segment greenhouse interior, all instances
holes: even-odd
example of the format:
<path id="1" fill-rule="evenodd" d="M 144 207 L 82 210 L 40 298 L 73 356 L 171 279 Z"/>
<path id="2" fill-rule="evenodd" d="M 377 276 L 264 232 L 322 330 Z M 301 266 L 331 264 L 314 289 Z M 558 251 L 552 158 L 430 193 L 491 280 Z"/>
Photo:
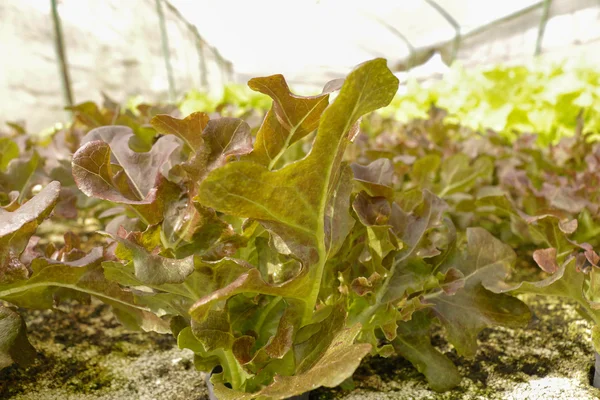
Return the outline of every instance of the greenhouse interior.
<path id="1" fill-rule="evenodd" d="M 589 0 L 371 0 L 367 2 L 346 0 L 1 0 L 0 5 L 0 275 L 0 400 L 272 400 L 366 400 L 599 399 L 600 391 L 600 2 Z"/>

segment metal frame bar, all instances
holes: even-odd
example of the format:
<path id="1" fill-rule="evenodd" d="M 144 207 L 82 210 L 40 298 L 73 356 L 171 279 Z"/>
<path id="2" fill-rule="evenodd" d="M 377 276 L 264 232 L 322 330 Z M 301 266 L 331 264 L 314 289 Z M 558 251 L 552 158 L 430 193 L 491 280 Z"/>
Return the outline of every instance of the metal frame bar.
<path id="1" fill-rule="evenodd" d="M 535 54 L 537 56 L 541 54 L 544 34 L 549 15 L 550 5 L 551 7 L 552 0 L 546 0 L 544 1 L 542 18 L 541 18 L 536 41 Z"/>
<path id="2" fill-rule="evenodd" d="M 433 8 L 453 27 L 455 31 L 455 35 L 453 45 L 451 57 L 451 63 L 454 62 L 457 56 L 460 45 L 461 39 L 461 27 L 457 20 L 445 9 L 434 0 L 423 0 L 426 2 Z"/>
<path id="3" fill-rule="evenodd" d="M 493 26 L 499 25 L 516 17 L 526 14 L 535 10 L 543 6 L 546 0 L 542 0 L 518 11 L 507 15 L 503 17 L 481 26 L 467 33 L 462 35 L 463 39 L 476 35 L 488 29 Z"/>
<path id="4" fill-rule="evenodd" d="M 169 88 L 169 101 L 175 101 L 176 95 L 175 83 L 174 79 L 173 70 L 170 57 L 170 50 L 166 25 L 166 22 L 162 6 L 161 0 L 156 0 L 156 5 L 157 13 L 159 20 L 160 29 L 161 33 L 161 40 L 164 60 L 166 69 Z"/>
<path id="5" fill-rule="evenodd" d="M 65 46 L 64 43 L 62 27 L 56 0 L 51 0 L 51 8 L 54 32 L 55 34 L 55 47 L 59 72 L 61 78 L 64 100 L 68 107 L 72 107 L 74 103 L 74 98 L 72 90 L 70 75 Z"/>

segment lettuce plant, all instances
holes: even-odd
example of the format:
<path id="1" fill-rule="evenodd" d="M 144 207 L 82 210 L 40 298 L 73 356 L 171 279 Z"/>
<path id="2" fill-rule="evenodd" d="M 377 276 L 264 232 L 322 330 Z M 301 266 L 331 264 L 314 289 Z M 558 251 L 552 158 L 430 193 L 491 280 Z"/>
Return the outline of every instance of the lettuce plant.
<path id="1" fill-rule="evenodd" d="M 386 163 L 388 172 L 394 171 L 395 184 L 405 194 L 426 188 L 444 199 L 449 206 L 448 215 L 459 230 L 469 226 L 483 227 L 516 250 L 521 265 L 509 279 L 485 286 L 495 293 L 530 293 L 564 298 L 578 303 L 581 316 L 592 323 L 593 341 L 596 351 L 600 350 L 599 305 L 600 288 L 598 284 L 599 258 L 597 253 L 599 225 L 597 184 L 600 178 L 597 167 L 600 145 L 587 141 L 582 114 L 574 121 L 577 127 L 572 137 L 562 139 L 555 145 L 538 147 L 536 136 L 524 135 L 512 142 L 489 130 L 484 137 L 447 119 L 444 110 L 432 108 L 427 119 L 411 121 L 407 124 L 373 115 L 363 126 L 368 134 L 356 140 L 362 147 L 351 149 L 353 157 L 365 164 Z M 514 255 L 509 258 L 511 263 L 515 260 Z"/>
<path id="2" fill-rule="evenodd" d="M 197 369 L 213 373 L 212 380 L 218 398 L 283 398 L 324 386 L 337 386 L 350 377 L 364 356 L 401 354 L 424 373 L 432 388 L 442 392 L 460 383 L 460 375 L 451 361 L 431 344 L 429 332 L 434 324 L 441 324 L 459 355 L 475 356 L 478 332 L 491 325 L 522 326 L 528 323 L 531 313 L 521 301 L 504 293 L 517 255 L 485 228 L 462 224 L 454 218 L 458 204 L 453 197 L 489 180 L 494 163 L 486 158 L 470 166 L 469 160 L 456 156 L 450 161 L 433 161 L 412 169 L 414 180 L 404 185 L 402 173 L 383 152 L 368 154 L 368 162 L 346 150 L 359 135 L 361 118 L 391 102 L 399 83 L 381 58 L 360 65 L 343 80 L 330 82 L 319 95 L 303 97 L 291 93 L 282 75 L 251 79 L 249 87 L 272 98 L 272 105 L 253 138 L 251 125 L 240 119 L 195 112 L 183 119 L 167 114 L 156 115 L 142 123 L 122 111 L 102 112 L 88 104 L 78 106 L 79 123 L 95 128 L 77 138 L 77 149 L 71 160 L 72 183 L 78 196 L 94 198 L 97 205 L 89 211 L 104 226 L 98 246 L 86 246 L 72 234 L 66 234 L 63 248 L 48 243 L 42 251 L 36 244 L 35 229 L 58 203 L 62 182 L 40 179 L 43 189 L 33 197 L 7 193 L 0 216 L 0 298 L 15 307 L 50 308 L 68 298 L 85 301 L 92 296 L 112 306 L 116 315 L 127 327 L 173 333 L 179 346 L 193 350 Z M 3 365 L 25 361 L 19 358 L 33 352 L 24 335 L 24 324 L 14 308 L 4 307 L 0 344 Z M 0 159 L 0 169 L 13 168 L 14 161 Z M 107 116 L 124 121 L 119 125 L 106 125 Z M 435 176 L 440 165 L 444 166 L 439 183 Z M 9 159 L 19 152 L 9 148 Z"/>
<path id="3" fill-rule="evenodd" d="M 536 133 L 538 142 L 545 146 L 558 143 L 562 137 L 571 137 L 577 125 L 577 115 L 583 111 L 582 116 L 585 123 L 585 133 L 590 140 L 597 140 L 600 117 L 598 112 L 599 98 L 597 88 L 600 76 L 595 66 L 574 63 L 552 64 L 545 61 L 529 66 L 517 65 L 509 66 L 503 65 L 467 69 L 456 63 L 442 80 L 426 87 L 415 82 L 410 82 L 405 93 L 399 94 L 385 111 L 386 114 L 394 114 L 397 119 L 406 122 L 416 118 L 424 118 L 432 104 L 447 110 L 453 122 L 479 130 L 493 129 L 502 136 L 514 140 L 522 134 Z"/>

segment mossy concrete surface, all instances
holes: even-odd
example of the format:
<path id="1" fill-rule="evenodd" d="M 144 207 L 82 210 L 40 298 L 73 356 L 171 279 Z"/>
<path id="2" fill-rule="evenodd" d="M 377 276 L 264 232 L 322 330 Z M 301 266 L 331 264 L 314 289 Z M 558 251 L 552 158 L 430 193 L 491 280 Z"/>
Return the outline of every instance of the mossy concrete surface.
<path id="1" fill-rule="evenodd" d="M 11 367 L 0 372 L 0 399 L 25 400 L 130 400 L 199 400 L 208 398 L 203 374 L 194 370 L 191 353 L 177 349 L 174 339 L 168 335 L 128 332 L 119 325 L 105 305 L 93 304 L 89 306 L 71 306 L 61 311 L 25 311 L 30 339 L 39 352 L 38 360 L 28 368 Z M 402 358 L 370 358 L 354 374 L 355 388 L 351 390 L 321 388 L 311 394 L 311 399 L 344 399 L 348 400 L 377 399 L 447 399 L 545 399 L 600 399 L 600 391 L 589 386 L 589 374 L 594 360 L 591 339 L 590 325 L 581 318 L 573 304 L 559 299 L 527 297 L 535 316 L 527 329 L 494 328 L 484 331 L 480 337 L 481 347 L 475 359 L 469 360 L 459 356 L 445 341 L 440 330 L 432 341 L 458 365 L 464 378 L 457 389 L 441 394 L 431 391 L 422 375 Z"/>

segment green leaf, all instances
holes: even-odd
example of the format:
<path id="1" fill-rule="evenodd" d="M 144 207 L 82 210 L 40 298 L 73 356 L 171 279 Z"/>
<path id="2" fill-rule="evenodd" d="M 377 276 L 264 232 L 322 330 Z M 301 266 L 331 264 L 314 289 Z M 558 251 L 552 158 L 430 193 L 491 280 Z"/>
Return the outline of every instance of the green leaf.
<path id="1" fill-rule="evenodd" d="M 212 172 L 201 184 L 198 198 L 201 203 L 228 214 L 269 222 L 270 228 L 283 238 L 305 246 L 322 247 L 324 238 L 324 217 L 330 193 L 340 176 L 340 160 L 347 142 L 347 134 L 360 116 L 388 103 L 397 89 L 398 82 L 385 65 L 385 60 L 380 59 L 363 64 L 349 75 L 336 100 L 324 113 L 319 126 L 319 131 L 311 152 L 306 158 L 275 171 L 271 171 L 265 166 L 247 161 L 230 163 Z"/>
<path id="2" fill-rule="evenodd" d="M 0 306 L 0 369 L 7 367 L 15 362 L 21 366 L 26 366 L 31 363 L 36 356 L 36 351 L 27 339 L 26 332 L 27 328 L 25 322 L 20 315 L 8 308 Z"/>
<path id="3" fill-rule="evenodd" d="M 298 96 L 291 93 L 283 75 L 273 75 L 267 77 L 251 79 L 248 84 L 251 89 L 265 94 L 273 99 L 273 107 L 267 114 L 264 121 L 257 134 L 254 150 L 247 159 L 268 166 L 269 170 L 273 169 L 289 146 L 309 134 L 317 128 L 322 114 L 328 105 L 329 97 L 328 93 L 308 97 Z"/>
<path id="4" fill-rule="evenodd" d="M 263 294 L 283 297 L 306 301 L 307 276 L 305 273 L 281 284 L 268 284 L 262 277 L 259 269 L 249 269 L 228 285 L 214 291 L 208 295 L 198 300 L 190 309 L 190 313 L 195 320 L 200 321 L 204 320 L 208 314 L 210 309 L 216 302 L 228 299 L 235 295 L 244 293 Z"/>
<path id="5" fill-rule="evenodd" d="M 433 308 L 438 318 L 448 333 L 448 339 L 455 347 L 459 354 L 468 357 L 474 357 L 478 348 L 477 337 L 480 331 L 487 327 L 498 325 L 518 328 L 526 326 L 530 322 L 531 314 L 527 306 L 516 298 L 508 295 L 492 293 L 479 284 L 473 286 L 469 285 L 451 296 L 443 295 L 430 300 L 433 304 Z"/>
<path id="6" fill-rule="evenodd" d="M 337 333 L 330 345 L 320 359 L 309 369 L 303 373 L 289 376 L 276 375 L 273 382 L 260 391 L 253 393 L 244 393 L 228 389 L 223 383 L 213 380 L 216 395 L 220 399 L 246 399 L 261 398 L 282 399 L 308 392 L 318 387 L 334 387 L 339 385 L 352 375 L 362 359 L 370 350 L 371 346 L 367 344 L 354 344 L 354 341 L 360 330 L 360 325 L 354 325 Z"/>
<path id="7" fill-rule="evenodd" d="M 570 298 L 576 301 L 585 308 L 589 315 L 596 323 L 600 322 L 600 311 L 597 310 L 597 306 L 588 300 L 585 294 L 585 286 L 586 276 L 578 267 L 577 257 L 568 257 L 559 267 L 555 272 L 545 278 L 538 281 L 524 281 L 505 287 L 502 291 L 514 291 L 520 293 L 530 293 L 542 295 L 562 297 Z"/>
<path id="8" fill-rule="evenodd" d="M 485 157 L 481 157 L 473 162 L 464 154 L 455 154 L 442 162 L 440 176 L 441 180 L 438 194 L 441 198 L 458 192 L 468 192 L 475 184 L 478 179 L 489 179 L 493 171 L 494 167 L 491 158 Z"/>
<path id="9" fill-rule="evenodd" d="M 335 255 L 339 251 L 348 235 L 351 231 L 355 224 L 355 221 L 349 213 L 350 205 L 350 195 L 352 190 L 351 175 L 352 173 L 350 168 L 342 166 L 341 174 L 336 187 L 332 187 L 332 192 L 325 210 L 324 233 L 325 246 L 327 250 L 328 258 Z"/>
<path id="10" fill-rule="evenodd" d="M 205 319 L 200 322 L 192 321 L 192 331 L 194 335 L 203 346 L 204 347 L 204 351 L 209 352 L 220 349 L 229 350 L 233 344 L 234 340 L 233 334 L 232 334 L 228 317 L 226 312 L 222 311 L 210 310 Z"/>
<path id="11" fill-rule="evenodd" d="M 416 367 L 419 372 L 423 373 L 432 389 L 438 392 L 443 392 L 451 389 L 460 384 L 462 378 L 455 365 L 442 353 L 431 344 L 431 334 L 430 330 L 431 320 L 424 311 L 413 313 L 411 321 L 401 322 L 398 326 L 398 334 L 396 338 L 393 342 L 394 349 L 402 356 L 408 360 Z"/>
<path id="12" fill-rule="evenodd" d="M 429 285 L 433 283 L 433 268 L 422 259 L 408 259 L 406 262 L 396 267 L 392 275 L 389 279 L 386 290 L 382 298 L 382 303 L 396 302 L 406 296 L 423 290 Z"/>
<path id="13" fill-rule="evenodd" d="M 485 230 L 481 228 L 468 228 L 466 254 L 456 254 L 447 261 L 441 269 L 445 272 L 451 267 L 461 272 L 464 276 L 464 287 L 451 295 L 439 292 L 431 297 L 430 301 L 433 305 L 434 312 L 448 333 L 448 339 L 456 348 L 459 354 L 471 357 L 475 355 L 477 348 L 477 334 L 486 327 L 496 325 L 515 327 L 526 326 L 530 320 L 531 314 L 526 305 L 516 298 L 502 294 L 493 293 L 486 288 L 497 291 L 506 286 L 504 282 L 516 258 L 512 249 L 495 238 Z"/>
<path id="14" fill-rule="evenodd" d="M 415 161 L 412 168 L 411 177 L 414 182 L 418 184 L 418 187 L 425 189 L 430 189 L 435 181 L 438 168 L 440 167 L 441 159 L 439 155 L 435 154 L 429 154 Z"/>
<path id="15" fill-rule="evenodd" d="M 194 271 L 194 256 L 189 256 L 185 258 L 181 259 L 168 258 L 154 253 L 144 248 L 141 243 L 142 237 L 141 232 L 132 232 L 128 234 L 125 230 L 121 228 L 116 236 L 112 237 L 119 243 L 116 254 L 119 258 L 132 261 L 134 266 L 136 278 L 143 284 L 152 285 L 160 285 L 168 283 L 183 283 L 188 276 Z"/>
<path id="16" fill-rule="evenodd" d="M 4 191 L 5 192 L 16 191 L 20 192 L 19 197 L 19 202 L 29 196 L 29 191 L 33 185 L 33 178 L 38 168 L 43 162 L 37 151 L 31 150 L 32 151 L 20 155 L 16 158 L 12 159 L 8 165 L 5 172 L 0 171 L 0 192 Z"/>
<path id="17" fill-rule="evenodd" d="M 600 350 L 600 328 L 598 325 L 594 325 L 592 329 L 592 343 L 597 354 Z"/>
<path id="18" fill-rule="evenodd" d="M 55 303 L 66 297 L 71 297 L 77 299 L 93 296 L 112 306 L 114 312 L 124 325 L 131 329 L 140 329 L 165 333 L 169 332 L 169 325 L 145 308 L 137 305 L 135 298 L 131 292 L 123 290 L 120 286 L 105 279 L 100 263 L 103 256 L 102 248 L 95 248 L 85 256 L 75 260 L 59 262 L 51 259 L 41 258 L 34 259 L 31 265 L 32 274 L 29 278 L 10 283 L 0 283 L 0 299 L 7 301 L 20 307 L 43 309 L 52 308 Z"/>
<path id="19" fill-rule="evenodd" d="M 18 157 L 19 153 L 19 149 L 17 144 L 8 138 L 0 138 L 0 172 L 5 172 L 10 161 Z"/>
<path id="20" fill-rule="evenodd" d="M 277 251 L 273 243 L 266 238 L 258 236 L 255 240 L 255 245 L 257 256 L 257 265 L 264 279 L 271 283 L 281 284 L 297 276 L 302 267 L 301 263 L 296 259 L 288 255 L 283 255 Z"/>

